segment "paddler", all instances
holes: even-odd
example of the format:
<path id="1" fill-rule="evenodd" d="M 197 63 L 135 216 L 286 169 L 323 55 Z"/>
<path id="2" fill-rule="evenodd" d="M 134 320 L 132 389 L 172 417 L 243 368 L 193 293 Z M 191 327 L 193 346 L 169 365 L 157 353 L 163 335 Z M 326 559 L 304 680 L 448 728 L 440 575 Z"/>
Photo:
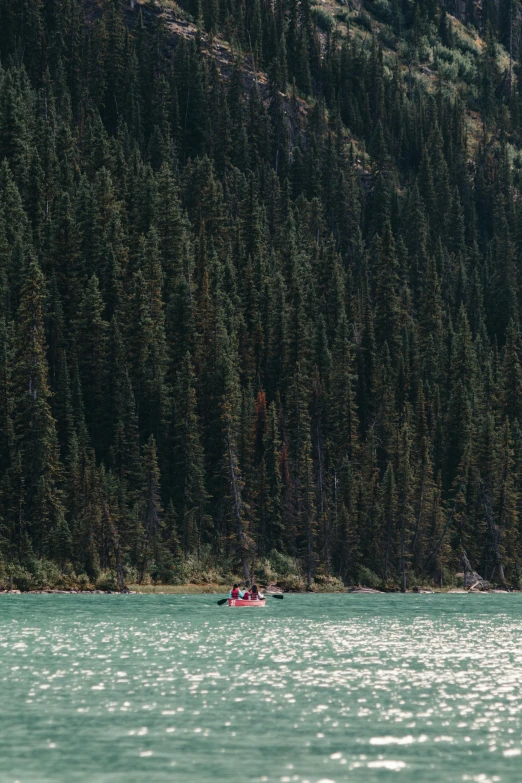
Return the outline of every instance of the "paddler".
<path id="1" fill-rule="evenodd" d="M 251 600 L 262 600 L 264 597 L 259 592 L 257 585 L 253 584 L 251 590 L 251 594 L 250 596 Z"/>
<path id="2" fill-rule="evenodd" d="M 233 599 L 237 599 L 240 597 L 239 584 L 236 583 L 230 591 L 229 594 L 229 598 Z"/>

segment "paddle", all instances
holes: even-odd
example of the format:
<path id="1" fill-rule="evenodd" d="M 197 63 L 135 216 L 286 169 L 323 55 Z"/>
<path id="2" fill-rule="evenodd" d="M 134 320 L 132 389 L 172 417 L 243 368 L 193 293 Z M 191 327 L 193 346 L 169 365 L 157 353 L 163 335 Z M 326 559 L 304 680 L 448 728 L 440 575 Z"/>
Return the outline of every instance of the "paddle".
<path id="1" fill-rule="evenodd" d="M 270 594 L 269 597 L 270 597 L 282 600 L 284 598 L 283 594 Z M 223 598 L 225 599 L 220 599 L 217 603 L 218 606 L 221 606 L 228 602 L 229 598 Z"/>

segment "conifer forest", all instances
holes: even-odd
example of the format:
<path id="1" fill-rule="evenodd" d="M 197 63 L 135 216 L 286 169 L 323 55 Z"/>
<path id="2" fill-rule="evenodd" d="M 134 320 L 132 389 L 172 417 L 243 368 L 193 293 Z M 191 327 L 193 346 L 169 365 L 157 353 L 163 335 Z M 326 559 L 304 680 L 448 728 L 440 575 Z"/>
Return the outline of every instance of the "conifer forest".
<path id="1" fill-rule="evenodd" d="M 522 5 L 516 0 L 201 0 L 0 0 L 0 581 L 25 589 L 44 584 L 186 583 L 251 578 L 310 589 L 356 584 L 404 590 L 418 584 L 451 585 L 465 552 L 470 566 L 494 584 L 519 586 L 522 562 Z"/>

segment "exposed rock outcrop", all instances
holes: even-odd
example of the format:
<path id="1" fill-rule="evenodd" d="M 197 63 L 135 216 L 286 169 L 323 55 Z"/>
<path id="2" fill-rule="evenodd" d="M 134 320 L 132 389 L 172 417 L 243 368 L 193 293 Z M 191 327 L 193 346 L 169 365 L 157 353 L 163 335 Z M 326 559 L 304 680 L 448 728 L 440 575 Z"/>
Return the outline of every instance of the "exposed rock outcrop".
<path id="1" fill-rule="evenodd" d="M 376 589 L 365 587 L 355 587 L 351 589 L 350 588 L 349 592 L 354 593 L 379 593 L 382 592 Z"/>
<path id="2" fill-rule="evenodd" d="M 279 585 L 275 584 L 271 584 L 264 588 L 264 593 L 269 595 L 272 594 L 281 594 L 284 592 L 283 590 Z"/>

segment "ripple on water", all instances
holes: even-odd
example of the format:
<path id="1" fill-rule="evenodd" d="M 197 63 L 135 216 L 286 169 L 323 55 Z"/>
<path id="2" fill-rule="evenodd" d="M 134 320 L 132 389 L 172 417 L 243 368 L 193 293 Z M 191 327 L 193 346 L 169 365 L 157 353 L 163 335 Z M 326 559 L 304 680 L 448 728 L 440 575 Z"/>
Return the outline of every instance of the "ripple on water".
<path id="1" fill-rule="evenodd" d="M 273 602 L 263 613 L 247 614 L 218 607 L 206 596 L 4 596 L 0 598 L 0 704 L 13 706 L 2 710 L 0 720 L 0 783 L 54 783 L 61 780 L 100 783 L 159 783 L 167 779 L 177 783 L 337 783 L 399 779 L 404 783 L 460 781 L 518 783 L 522 740 L 522 596 L 495 596 L 456 602 L 453 596 L 287 596 L 284 602 Z"/>

